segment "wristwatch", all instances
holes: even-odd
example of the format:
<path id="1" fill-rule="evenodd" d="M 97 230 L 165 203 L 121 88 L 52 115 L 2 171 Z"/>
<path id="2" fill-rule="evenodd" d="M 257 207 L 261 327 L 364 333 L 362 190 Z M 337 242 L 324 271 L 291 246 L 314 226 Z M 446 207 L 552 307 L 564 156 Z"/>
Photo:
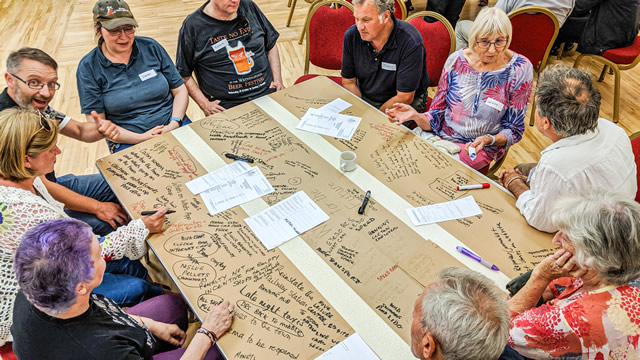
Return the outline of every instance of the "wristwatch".
<path id="1" fill-rule="evenodd" d="M 181 119 L 178 117 L 173 116 L 171 117 L 170 118 L 170 122 L 173 121 L 177 121 L 180 127 L 182 124 L 182 119 Z"/>

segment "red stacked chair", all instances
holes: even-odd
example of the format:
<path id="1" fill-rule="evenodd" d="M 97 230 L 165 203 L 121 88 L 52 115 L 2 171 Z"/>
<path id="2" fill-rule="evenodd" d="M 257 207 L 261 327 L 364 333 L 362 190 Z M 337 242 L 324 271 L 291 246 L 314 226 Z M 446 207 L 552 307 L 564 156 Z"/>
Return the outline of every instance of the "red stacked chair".
<path id="1" fill-rule="evenodd" d="M 422 11 L 414 14 L 407 18 L 407 22 L 413 25 L 419 31 L 422 36 L 427 56 L 426 60 L 429 79 L 429 86 L 433 87 L 437 87 L 445 63 L 450 54 L 455 50 L 456 45 L 455 34 L 453 29 L 448 20 L 438 13 L 427 11 Z M 430 23 L 423 20 L 425 16 L 437 19 L 439 21 Z M 429 108 L 433 98 L 429 97 L 427 102 L 426 109 L 430 109 Z"/>
<path id="2" fill-rule="evenodd" d="M 617 123 L 619 120 L 620 84 L 620 71 L 628 70 L 636 66 L 640 60 L 640 36 L 637 36 L 633 44 L 623 48 L 610 49 L 605 51 L 600 55 L 582 54 L 577 58 L 574 64 L 574 67 L 578 67 L 580 63 L 584 58 L 588 57 L 605 65 L 600 76 L 599 81 L 602 81 L 606 72 L 607 68 L 611 68 L 614 73 L 614 110 L 613 121 Z"/>
<path id="3" fill-rule="evenodd" d="M 313 64 L 318 67 L 333 70 L 340 70 L 342 63 L 342 50 L 344 34 L 349 27 L 355 23 L 352 5 L 343 0 L 326 0 L 315 3 L 312 7 L 305 25 L 306 35 L 306 50 L 304 75 L 297 79 L 295 84 L 304 81 L 319 75 L 313 74 L 309 74 L 309 63 Z M 330 79 L 341 85 L 343 79 L 339 76 L 329 76 Z M 337 8 L 330 7 L 331 4 L 342 5 Z"/>
<path id="4" fill-rule="evenodd" d="M 556 16 L 551 11 L 546 8 L 538 6 L 526 6 L 513 11 L 508 15 L 512 24 L 512 39 L 509 48 L 517 53 L 527 57 L 533 65 L 535 71 L 539 73 L 543 71 L 547 63 L 549 53 L 558 34 L 559 26 Z M 535 117 L 535 102 L 532 101 L 529 126 L 533 125 Z"/>

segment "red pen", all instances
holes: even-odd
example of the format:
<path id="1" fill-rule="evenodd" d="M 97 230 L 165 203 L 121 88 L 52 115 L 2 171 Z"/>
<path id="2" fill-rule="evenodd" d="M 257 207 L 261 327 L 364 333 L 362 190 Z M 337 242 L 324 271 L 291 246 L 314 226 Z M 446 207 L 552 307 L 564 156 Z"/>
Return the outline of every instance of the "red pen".
<path id="1" fill-rule="evenodd" d="M 487 183 L 483 183 L 481 184 L 467 185 L 457 186 L 457 190 L 467 190 L 478 189 L 489 188 L 491 184 Z"/>

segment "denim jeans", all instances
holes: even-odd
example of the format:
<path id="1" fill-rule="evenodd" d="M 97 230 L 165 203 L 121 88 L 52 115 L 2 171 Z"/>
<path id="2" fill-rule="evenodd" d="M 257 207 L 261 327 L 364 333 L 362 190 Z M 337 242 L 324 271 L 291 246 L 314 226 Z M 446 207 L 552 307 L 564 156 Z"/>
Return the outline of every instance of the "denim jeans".
<path id="1" fill-rule="evenodd" d="M 164 293 L 162 287 L 145 280 L 148 272 L 146 268 L 137 260 L 131 260 L 125 257 L 119 260 L 107 261 L 102 283 L 92 291 L 95 293 L 103 295 L 113 300 L 120 306 L 127 307 L 135 305 L 141 302 Z"/>
<path id="2" fill-rule="evenodd" d="M 72 174 L 68 174 L 57 178 L 55 182 L 77 193 L 102 202 L 118 202 L 117 198 L 101 174 L 97 174 L 77 176 Z M 82 221 L 90 225 L 95 235 L 103 236 L 113 231 L 113 229 L 110 224 L 99 219 L 94 214 L 72 210 L 65 209 L 66 214 L 71 217 Z"/>

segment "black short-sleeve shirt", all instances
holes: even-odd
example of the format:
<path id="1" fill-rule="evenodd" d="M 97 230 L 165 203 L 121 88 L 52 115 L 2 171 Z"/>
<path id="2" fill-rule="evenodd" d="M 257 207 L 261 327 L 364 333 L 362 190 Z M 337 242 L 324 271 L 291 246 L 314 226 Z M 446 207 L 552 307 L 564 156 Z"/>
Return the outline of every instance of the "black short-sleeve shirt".
<path id="1" fill-rule="evenodd" d="M 271 50 L 276 44 L 279 34 L 254 2 L 249 0 L 240 0 L 236 18 L 228 21 L 215 19 L 204 12 L 207 2 L 185 19 L 179 33 L 176 63 L 180 76 L 190 76 L 194 73 L 201 91 L 212 100 L 220 100 L 223 107 L 228 108 L 262 96 L 270 92 L 269 87 L 273 79 L 267 52 Z"/>
<path id="2" fill-rule="evenodd" d="M 81 315 L 67 319 L 61 319 L 49 316 L 38 309 L 27 300 L 22 292 L 18 292 L 13 312 L 13 323 L 11 330 L 14 339 L 13 350 L 19 359 L 40 359 L 44 358 L 53 360 L 88 359 L 126 359 L 137 360 L 144 359 L 151 360 L 153 356 L 153 338 L 150 332 L 142 327 L 113 301 L 101 295 L 91 294 L 89 309 Z"/>
<path id="3" fill-rule="evenodd" d="M 417 95 L 425 93 L 429 84 L 426 63 L 426 54 L 422 37 L 415 27 L 408 23 L 392 17 L 394 26 L 389 38 L 380 52 L 376 52 L 370 43 L 362 39 L 355 25 L 351 26 L 346 32 L 344 38 L 341 76 L 348 79 L 356 78 L 363 97 L 382 104 L 399 92 L 410 92 L 415 91 Z"/>

